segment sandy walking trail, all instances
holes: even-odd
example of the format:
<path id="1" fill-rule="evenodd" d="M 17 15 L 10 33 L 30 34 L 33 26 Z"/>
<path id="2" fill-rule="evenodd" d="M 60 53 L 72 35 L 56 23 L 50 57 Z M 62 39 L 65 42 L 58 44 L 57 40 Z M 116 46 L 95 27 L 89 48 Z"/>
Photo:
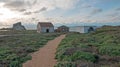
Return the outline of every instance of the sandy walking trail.
<path id="1" fill-rule="evenodd" d="M 22 65 L 24 66 L 22 67 L 54 67 L 54 66 L 57 62 L 55 59 L 55 57 L 56 49 L 61 41 L 61 40 L 65 38 L 65 35 L 62 35 L 58 37 L 53 40 L 49 41 L 44 47 L 40 48 L 40 50 L 32 54 L 32 60 L 28 61 Z"/>

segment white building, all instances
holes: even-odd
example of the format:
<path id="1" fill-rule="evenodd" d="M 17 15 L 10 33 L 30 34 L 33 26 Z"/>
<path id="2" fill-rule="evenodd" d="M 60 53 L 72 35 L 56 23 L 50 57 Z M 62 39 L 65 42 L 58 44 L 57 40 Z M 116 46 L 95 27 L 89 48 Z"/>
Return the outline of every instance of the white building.
<path id="1" fill-rule="evenodd" d="M 84 33 L 88 33 L 94 31 L 96 31 L 94 30 L 98 27 L 94 26 L 76 26 L 74 27 L 70 27 L 70 32 L 75 32 Z"/>
<path id="2" fill-rule="evenodd" d="M 26 30 L 25 27 L 20 23 L 22 22 L 18 22 L 18 23 L 13 24 L 13 30 Z"/>
<path id="3" fill-rule="evenodd" d="M 37 28 L 37 32 L 40 33 L 50 33 L 54 32 L 54 27 L 52 23 L 48 22 L 38 22 Z"/>

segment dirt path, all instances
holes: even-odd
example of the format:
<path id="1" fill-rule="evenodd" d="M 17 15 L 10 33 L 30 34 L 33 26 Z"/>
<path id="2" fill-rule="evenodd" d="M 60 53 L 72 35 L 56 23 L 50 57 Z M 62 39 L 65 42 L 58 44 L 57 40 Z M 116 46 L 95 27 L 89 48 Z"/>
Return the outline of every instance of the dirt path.
<path id="1" fill-rule="evenodd" d="M 32 54 L 32 60 L 29 61 L 23 64 L 23 67 L 54 67 L 54 66 L 56 63 L 55 57 L 56 49 L 61 41 L 61 40 L 65 38 L 65 35 L 62 35 L 58 37 L 53 40 L 49 41 L 43 48 L 40 48 L 40 50 Z"/>

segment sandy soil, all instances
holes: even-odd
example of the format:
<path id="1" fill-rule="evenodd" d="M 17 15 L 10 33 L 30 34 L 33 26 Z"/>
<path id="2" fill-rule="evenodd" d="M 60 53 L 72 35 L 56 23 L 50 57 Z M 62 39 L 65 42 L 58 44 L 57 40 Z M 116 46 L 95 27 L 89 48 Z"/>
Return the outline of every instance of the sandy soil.
<path id="1" fill-rule="evenodd" d="M 40 50 L 32 54 L 32 60 L 28 61 L 27 62 L 23 64 L 23 67 L 54 67 L 54 66 L 57 62 L 55 59 L 55 57 L 56 49 L 61 41 L 61 40 L 65 38 L 65 35 L 62 35 L 58 37 L 53 40 L 49 41 L 43 48 L 40 48 Z"/>

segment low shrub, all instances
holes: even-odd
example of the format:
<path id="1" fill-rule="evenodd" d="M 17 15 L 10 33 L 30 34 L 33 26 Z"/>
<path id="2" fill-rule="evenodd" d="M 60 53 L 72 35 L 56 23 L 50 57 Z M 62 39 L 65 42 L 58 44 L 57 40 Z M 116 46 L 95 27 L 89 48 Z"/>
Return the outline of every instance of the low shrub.
<path id="1" fill-rule="evenodd" d="M 119 46 L 111 46 L 107 45 L 109 46 L 101 46 L 99 49 L 99 53 L 103 55 L 116 56 L 120 56 L 120 50 Z"/>
<path id="2" fill-rule="evenodd" d="M 61 63 L 56 63 L 58 64 L 54 67 L 76 67 L 76 64 L 71 62 L 64 62 L 66 63 L 63 62 Z"/>
<path id="3" fill-rule="evenodd" d="M 27 34 L 26 34 L 25 35 L 25 31 L 20 31 L 15 34 L 19 34 L 17 35 L 15 35 L 11 33 L 11 36 L 1 37 L 0 40 L 0 67 L 2 64 L 2 67 L 5 65 L 5 67 L 21 67 L 22 63 L 26 62 L 26 61 L 31 59 L 31 55 L 30 57 L 29 54 L 36 51 L 41 47 L 45 45 L 49 40 L 53 39 L 57 36 L 59 36 L 59 34 L 53 33 L 55 34 L 50 33 L 52 34 L 48 33 L 50 34 L 38 34 L 34 32 L 33 34 L 31 30 L 31 32 L 27 32 L 26 30 L 26 33 L 29 33 Z M 8 33 L 7 31 L 6 33 Z M 49 39 L 48 37 L 49 35 Z"/>
<path id="4" fill-rule="evenodd" d="M 97 61 L 96 60 L 93 54 L 86 52 L 75 52 L 74 54 L 70 56 L 70 57 L 72 61 L 81 60 L 85 60 L 93 62 Z"/>
<path id="5" fill-rule="evenodd" d="M 100 67 L 100 66 L 102 63 L 104 67 L 105 66 L 109 65 L 109 66 L 113 65 L 113 67 L 114 67 L 113 63 L 118 63 L 118 61 L 120 59 L 116 57 L 120 57 L 120 26 L 105 26 L 101 28 L 99 28 L 94 32 L 88 33 L 86 34 L 72 33 L 67 34 L 66 38 L 63 40 L 62 41 L 59 46 L 57 50 L 56 57 L 56 58 L 58 61 L 58 66 L 61 67 L 72 67 L 71 65 L 75 65 L 71 63 L 77 63 L 76 61 L 80 61 L 81 61 L 80 63 L 78 62 L 78 65 L 81 63 L 82 62 L 83 64 L 81 65 L 83 65 L 85 60 L 86 64 L 86 67 L 89 67 L 89 63 L 88 65 L 87 62 L 90 62 L 90 65 L 93 65 L 93 66 L 90 66 L 92 67 Z M 114 57 L 118 59 L 118 60 L 114 60 L 108 59 L 108 55 L 110 57 Z M 107 58 L 102 58 L 102 56 L 107 56 Z M 60 62 L 65 62 L 67 61 L 67 63 L 62 63 Z M 66 66 L 67 64 L 68 63 L 70 66 Z M 80 66 L 76 66 L 76 67 L 80 67 Z M 95 63 L 93 63 L 94 61 Z M 117 65 L 116 67 L 118 67 Z M 98 65 L 95 64 L 98 63 L 96 64 Z"/>

